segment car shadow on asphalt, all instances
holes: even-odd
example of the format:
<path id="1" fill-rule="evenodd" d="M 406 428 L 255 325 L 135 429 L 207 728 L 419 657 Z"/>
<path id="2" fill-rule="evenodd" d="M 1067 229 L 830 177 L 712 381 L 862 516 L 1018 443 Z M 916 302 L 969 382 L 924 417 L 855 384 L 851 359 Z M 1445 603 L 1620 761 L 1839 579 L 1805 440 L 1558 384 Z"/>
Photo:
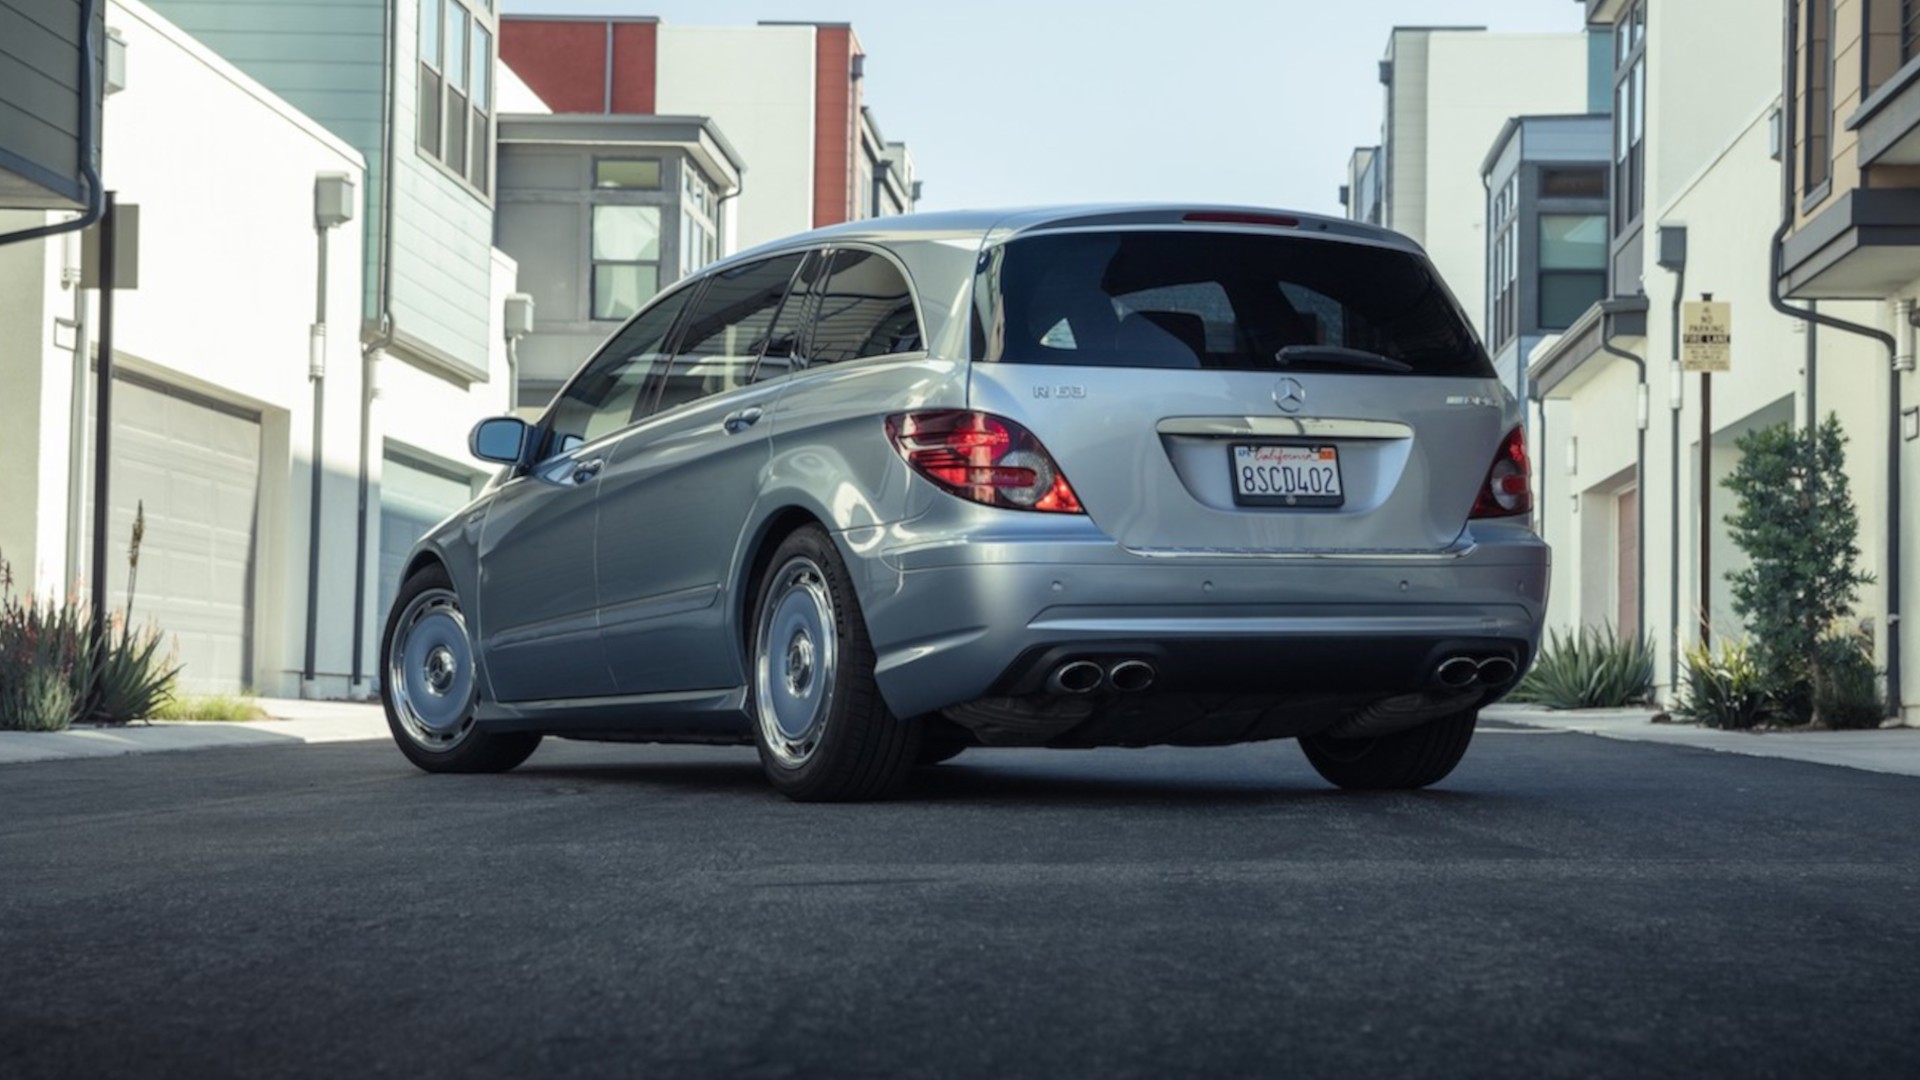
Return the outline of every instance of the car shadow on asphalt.
<path id="1" fill-rule="evenodd" d="M 1106 775 L 1066 754 L 1057 767 L 1029 761 L 1000 764 L 983 755 L 977 760 L 917 769 L 901 792 L 882 802 L 893 804 L 928 805 L 1092 807 L 1249 806 L 1296 804 L 1332 800 L 1372 806 L 1419 804 L 1433 806 L 1481 804 L 1511 800 L 1508 796 L 1443 787 L 1409 792 L 1346 792 L 1276 767 L 1270 781 L 1186 771 L 1177 775 L 1142 775 L 1136 764 L 1128 763 Z M 767 782 L 756 759 L 744 754 L 737 762 L 708 760 L 590 763 L 571 761 L 542 765 L 537 757 L 507 777 L 532 783 L 563 784 L 571 791 L 585 786 L 669 789 L 678 794 L 748 795 L 771 801 L 782 798 Z"/>

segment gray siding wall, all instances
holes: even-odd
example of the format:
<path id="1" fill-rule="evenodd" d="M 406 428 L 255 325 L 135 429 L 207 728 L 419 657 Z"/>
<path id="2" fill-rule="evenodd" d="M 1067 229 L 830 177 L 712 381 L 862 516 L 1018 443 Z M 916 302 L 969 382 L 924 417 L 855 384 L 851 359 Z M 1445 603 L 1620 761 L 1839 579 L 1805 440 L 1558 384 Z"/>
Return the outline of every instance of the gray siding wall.
<path id="1" fill-rule="evenodd" d="M 0 0 L 0 206 L 31 208 L 73 208 L 86 197 L 80 174 L 79 141 L 81 86 L 78 69 L 83 34 L 80 23 L 83 8 L 79 0 Z"/>
<path id="2" fill-rule="evenodd" d="M 385 15 L 383 0 L 181 0 L 147 0 L 152 8 L 360 152 L 368 163 L 359 223 L 365 231 L 364 257 L 367 313 L 371 315 L 378 272 L 377 230 L 384 187 L 381 142 Z"/>
<path id="3" fill-rule="evenodd" d="M 396 66 L 395 127 L 395 210 L 392 242 L 393 312 L 397 328 L 408 338 L 424 344 L 437 354 L 417 357 L 439 363 L 465 379 L 484 380 L 488 362 L 493 204 L 418 149 L 418 0 L 399 0 L 399 62 Z"/>

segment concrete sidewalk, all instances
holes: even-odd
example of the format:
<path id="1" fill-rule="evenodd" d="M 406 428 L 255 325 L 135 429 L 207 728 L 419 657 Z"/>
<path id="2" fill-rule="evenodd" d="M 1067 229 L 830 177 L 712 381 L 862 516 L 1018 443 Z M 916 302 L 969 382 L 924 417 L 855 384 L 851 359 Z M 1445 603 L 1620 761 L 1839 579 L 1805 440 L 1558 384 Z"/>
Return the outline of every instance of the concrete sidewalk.
<path id="1" fill-rule="evenodd" d="M 282 745 L 380 739 L 389 738 L 383 711 L 376 703 L 259 699 L 260 707 L 273 719 L 248 722 L 175 721 L 113 727 L 81 726 L 62 732 L 0 732 L 0 765 L 52 760 L 107 757 L 129 754 L 239 746 Z"/>
<path id="2" fill-rule="evenodd" d="M 1655 712 L 1645 709 L 1551 711 L 1536 707 L 1503 703 L 1483 710 L 1483 719 L 1592 735 L 1611 739 L 1659 743 L 1754 756 L 1777 758 L 1909 776 L 1920 776 L 1920 728 L 1905 727 L 1864 731 L 1770 732 L 1723 731 L 1689 724 L 1650 722 Z"/>

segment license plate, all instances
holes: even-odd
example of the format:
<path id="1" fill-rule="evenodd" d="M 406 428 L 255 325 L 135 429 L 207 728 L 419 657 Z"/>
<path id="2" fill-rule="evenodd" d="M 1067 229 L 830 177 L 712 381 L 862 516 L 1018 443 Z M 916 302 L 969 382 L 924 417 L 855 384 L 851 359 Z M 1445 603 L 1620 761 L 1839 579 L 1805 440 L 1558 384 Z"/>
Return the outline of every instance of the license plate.
<path id="1" fill-rule="evenodd" d="M 1230 450 L 1235 502 L 1241 505 L 1316 507 L 1339 507 L 1344 502 L 1337 448 L 1330 446 L 1315 447 L 1235 444 Z"/>

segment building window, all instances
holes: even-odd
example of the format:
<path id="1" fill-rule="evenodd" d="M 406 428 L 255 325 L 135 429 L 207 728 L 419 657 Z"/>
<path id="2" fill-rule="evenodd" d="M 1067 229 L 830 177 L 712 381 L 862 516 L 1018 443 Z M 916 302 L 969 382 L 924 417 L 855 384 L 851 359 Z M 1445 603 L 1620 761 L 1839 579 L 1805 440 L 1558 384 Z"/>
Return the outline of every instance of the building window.
<path id="1" fill-rule="evenodd" d="M 493 34 L 480 16 L 473 15 L 459 0 L 419 0 L 418 146 L 423 153 L 439 161 L 483 193 L 490 191 Z"/>
<path id="2" fill-rule="evenodd" d="M 1803 194 L 1810 195 L 1827 182 L 1832 171 L 1829 148 L 1832 113 L 1830 88 L 1832 63 L 1832 0 L 1808 0 L 1803 78 Z"/>
<path id="3" fill-rule="evenodd" d="M 596 189 L 609 190 L 660 190 L 662 173 L 661 162 L 656 159 L 599 159 L 594 162 L 595 176 L 594 181 Z"/>
<path id="4" fill-rule="evenodd" d="M 1613 234 L 1623 236 L 1639 223 L 1644 203 L 1644 148 L 1646 93 L 1646 0 L 1637 0 L 1615 27 L 1613 206 Z"/>
<path id="5" fill-rule="evenodd" d="M 684 276 L 714 261 L 717 256 L 716 202 L 712 189 L 690 162 L 681 163 L 682 185 L 680 251 L 680 275 Z"/>
<path id="6" fill-rule="evenodd" d="M 1519 179 L 1517 174 L 1504 183 L 1494 199 L 1489 257 L 1490 277 L 1487 337 L 1496 349 L 1502 347 L 1516 335 L 1518 319 L 1518 269 L 1517 224 L 1519 204 Z"/>
<path id="7" fill-rule="evenodd" d="M 1900 56 L 1902 65 L 1920 53 L 1920 0 L 1900 0 L 1900 26 L 1899 30 Z"/>
<path id="8" fill-rule="evenodd" d="M 1544 330 L 1563 330 L 1571 326 L 1586 310 L 1605 296 L 1607 259 L 1606 218 L 1599 214 L 1542 214 L 1539 219 L 1539 323 Z"/>
<path id="9" fill-rule="evenodd" d="M 597 205 L 592 208 L 592 320 L 624 320 L 639 310 L 659 290 L 659 271 L 661 212 L 658 206 Z"/>
<path id="10" fill-rule="evenodd" d="M 1606 192 L 1606 175 L 1604 169 L 1592 168 L 1553 167 L 1540 170 L 1539 194 L 1543 198 L 1567 198 L 1604 199 Z"/>

